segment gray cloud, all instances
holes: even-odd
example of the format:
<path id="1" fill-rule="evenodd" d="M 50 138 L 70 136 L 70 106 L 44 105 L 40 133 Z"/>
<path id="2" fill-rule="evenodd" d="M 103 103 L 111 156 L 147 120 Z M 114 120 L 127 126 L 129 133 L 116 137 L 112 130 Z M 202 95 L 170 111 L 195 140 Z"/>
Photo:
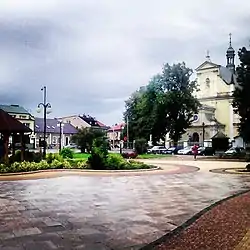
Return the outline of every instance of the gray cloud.
<path id="1" fill-rule="evenodd" d="M 213 62 L 225 64 L 225 54 L 228 44 L 228 33 L 232 31 L 235 50 L 248 43 L 249 36 L 248 29 L 250 2 L 246 0 L 223 0 L 217 1 L 205 0 L 201 1 L 195 0 L 191 4 L 184 0 L 169 1 L 161 0 L 150 1 L 132 0 L 123 1 L 109 0 L 104 1 L 92 0 L 46 0 L 42 1 L 24 0 L 8 0 L 0 3 L 0 99 L 2 103 L 19 103 L 34 111 L 37 105 L 42 99 L 41 86 L 46 85 L 48 89 L 48 100 L 53 106 L 53 116 L 88 113 L 109 124 L 116 123 L 121 119 L 124 106 L 124 100 L 141 85 L 145 85 L 152 76 L 160 71 L 163 63 L 185 61 L 189 67 L 195 68 L 204 61 L 207 49 L 209 49 Z"/>

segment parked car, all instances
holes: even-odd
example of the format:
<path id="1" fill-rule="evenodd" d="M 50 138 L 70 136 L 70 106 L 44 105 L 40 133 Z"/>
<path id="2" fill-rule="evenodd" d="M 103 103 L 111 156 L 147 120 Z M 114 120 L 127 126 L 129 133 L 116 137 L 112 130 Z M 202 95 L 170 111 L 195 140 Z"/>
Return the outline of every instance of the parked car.
<path id="1" fill-rule="evenodd" d="M 78 148 L 77 144 L 73 143 L 71 143 L 67 145 L 66 144 L 65 148 L 76 149 Z"/>
<path id="2" fill-rule="evenodd" d="M 179 152 L 176 153 L 183 155 L 191 155 L 192 153 L 192 147 L 190 146 L 188 146 L 184 148 L 177 151 Z"/>
<path id="3" fill-rule="evenodd" d="M 199 147 L 198 150 L 198 155 L 209 156 L 213 156 L 215 154 L 215 150 L 211 147 Z"/>
<path id="4" fill-rule="evenodd" d="M 232 147 L 226 151 L 225 152 L 224 154 L 227 155 L 244 155 L 246 154 L 246 150 L 242 147 Z"/>
<path id="5" fill-rule="evenodd" d="M 166 154 L 167 150 L 164 146 L 153 146 L 152 148 L 147 150 L 147 153 L 160 154 Z"/>
<path id="6" fill-rule="evenodd" d="M 166 153 L 169 154 L 177 154 L 179 150 L 183 149 L 184 148 L 180 146 L 175 146 L 177 147 L 171 147 L 167 149 Z"/>
<path id="7" fill-rule="evenodd" d="M 137 157 L 138 155 L 136 151 L 134 150 L 130 150 L 122 153 L 122 157 L 128 159 L 133 159 Z"/>

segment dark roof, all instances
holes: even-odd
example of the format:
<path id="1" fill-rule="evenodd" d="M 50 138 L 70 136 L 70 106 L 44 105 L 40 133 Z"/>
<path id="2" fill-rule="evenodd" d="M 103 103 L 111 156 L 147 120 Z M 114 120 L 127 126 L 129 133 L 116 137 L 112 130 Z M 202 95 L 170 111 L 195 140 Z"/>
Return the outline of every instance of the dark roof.
<path id="1" fill-rule="evenodd" d="M 215 138 L 228 138 L 223 132 L 219 131 L 212 137 L 212 139 Z"/>
<path id="2" fill-rule="evenodd" d="M 1 109 L 8 113 L 12 113 L 25 114 L 30 114 L 26 109 L 21 106 L 17 105 L 6 105 L 0 104 L 0 109 Z"/>
<path id="3" fill-rule="evenodd" d="M 93 126 L 100 127 L 100 126 L 98 122 L 94 117 L 87 115 L 83 114 L 85 115 L 79 116 L 79 117 L 91 126 Z"/>
<path id="4" fill-rule="evenodd" d="M 55 118 L 53 119 L 47 119 L 46 122 L 47 127 L 46 130 L 47 133 L 58 134 L 60 133 L 59 121 Z M 35 132 L 38 133 L 43 133 L 44 129 L 44 119 L 42 118 L 35 118 Z M 63 123 L 63 133 L 66 134 L 76 134 L 78 131 L 75 127 L 68 123 Z"/>
<path id="5" fill-rule="evenodd" d="M 32 132 L 32 130 L 16 119 L 3 110 L 1 108 L 0 111 L 0 132 L 2 133 L 6 132 L 13 133 L 25 133 Z"/>
<path id="6" fill-rule="evenodd" d="M 237 78 L 235 74 L 228 68 L 223 66 L 220 66 L 219 68 L 219 72 L 220 76 L 226 84 L 236 84 L 237 82 L 236 78 Z"/>

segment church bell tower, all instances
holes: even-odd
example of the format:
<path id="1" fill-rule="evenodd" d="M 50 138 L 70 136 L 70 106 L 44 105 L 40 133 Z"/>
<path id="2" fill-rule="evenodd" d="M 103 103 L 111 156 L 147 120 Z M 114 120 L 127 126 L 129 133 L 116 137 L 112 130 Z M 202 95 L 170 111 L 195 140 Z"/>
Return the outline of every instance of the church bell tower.
<path id="1" fill-rule="evenodd" d="M 232 35 L 230 32 L 229 37 L 229 48 L 228 48 L 226 53 L 227 63 L 226 67 L 232 71 L 234 74 L 235 72 L 235 61 L 234 63 L 235 57 L 235 51 L 232 46 Z"/>

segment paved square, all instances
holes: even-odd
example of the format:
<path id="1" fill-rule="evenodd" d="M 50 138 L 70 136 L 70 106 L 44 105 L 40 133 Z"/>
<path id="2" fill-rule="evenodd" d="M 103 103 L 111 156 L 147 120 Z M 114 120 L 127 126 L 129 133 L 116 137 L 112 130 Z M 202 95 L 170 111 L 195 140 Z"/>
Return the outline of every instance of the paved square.
<path id="1" fill-rule="evenodd" d="M 114 249 L 136 249 L 156 239 L 184 222 L 196 213 L 216 201 L 235 193 L 250 188 L 250 177 L 234 175 L 225 175 L 208 172 L 205 166 L 205 170 L 190 173 L 169 175 L 163 173 L 155 174 L 119 176 L 110 175 L 100 176 L 69 176 L 45 179 L 0 182 L 0 249 L 20 249 L 24 250 L 33 249 L 45 250 L 58 249 L 87 249 L 91 250 Z M 209 163 L 200 163 L 196 161 L 195 165 L 202 167 Z M 215 168 L 215 164 L 221 164 L 214 162 L 212 167 Z M 195 164 L 190 161 L 188 165 Z"/>

